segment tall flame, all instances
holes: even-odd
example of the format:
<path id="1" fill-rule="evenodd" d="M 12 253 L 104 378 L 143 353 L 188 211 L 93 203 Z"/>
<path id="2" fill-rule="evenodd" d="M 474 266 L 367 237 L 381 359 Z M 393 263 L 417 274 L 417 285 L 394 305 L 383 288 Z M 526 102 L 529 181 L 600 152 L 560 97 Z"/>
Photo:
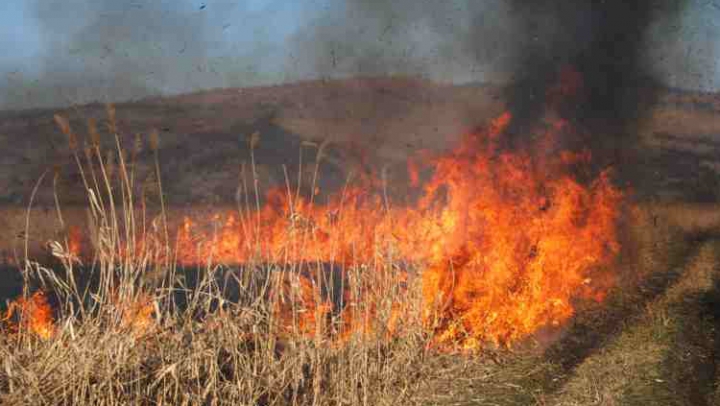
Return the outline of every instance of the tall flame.
<path id="1" fill-rule="evenodd" d="M 489 343 L 506 347 L 543 327 L 564 324 L 574 313 L 575 300 L 601 300 L 612 283 L 612 264 L 619 250 L 616 225 L 623 194 L 612 185 L 607 169 L 590 180 L 586 168 L 591 158 L 589 152 L 552 152 L 548 147 L 561 131 L 567 130 L 567 123 L 560 120 L 552 124 L 544 135 L 524 150 L 511 151 L 501 148 L 500 141 L 513 117 L 506 112 L 494 120 L 486 130 L 468 133 L 456 149 L 434 158 L 411 161 L 408 167 L 412 184 L 421 195 L 416 204 L 410 206 L 390 205 L 376 191 L 378 182 L 371 177 L 328 198 L 324 205 L 274 188 L 266 195 L 266 204 L 257 211 L 217 212 L 203 218 L 185 217 L 177 230 L 176 259 L 181 265 L 198 265 L 210 262 L 234 264 L 257 261 L 280 263 L 332 263 L 348 269 L 366 264 L 381 264 L 396 259 L 418 265 L 423 301 L 422 324 L 433 333 L 435 344 L 477 348 Z M 311 335 L 324 328 L 334 306 L 319 294 L 320 282 L 313 277 L 297 275 L 280 283 L 274 313 L 285 331 Z M 367 320 L 379 311 L 369 304 L 362 315 L 357 312 L 357 302 L 363 300 L 363 292 L 348 299 L 339 317 L 346 323 L 340 336 L 373 330 Z M 393 304 L 386 331 L 392 334 L 408 306 Z M 430 179 L 421 186 L 420 171 L 424 166 L 435 169 Z M 579 85 L 573 80 L 558 93 L 572 92 Z M 141 241 L 135 247 L 147 246 Z"/>
<path id="2" fill-rule="evenodd" d="M 428 321 L 435 325 L 438 342 L 460 341 L 471 347 L 486 341 L 506 345 L 532 333 L 542 326 L 560 324 L 573 315 L 572 299 L 597 293 L 587 284 L 596 278 L 601 279 L 600 289 L 610 282 L 608 270 L 619 248 L 616 238 L 616 221 L 622 196 L 611 184 L 608 173 L 604 172 L 587 187 L 574 180 L 567 166 L 574 154 L 564 153 L 556 159 L 542 162 L 525 153 L 496 153 L 495 139 L 510 119 L 503 115 L 483 140 L 471 135 L 454 153 L 437 160 L 434 178 L 426 188 L 424 207 L 430 207 L 441 186 L 446 191 L 446 204 L 437 213 L 442 231 L 432 244 L 428 267 L 423 276 L 423 287 Z M 479 141 L 487 141 L 485 147 L 478 148 Z"/>
<path id="3" fill-rule="evenodd" d="M 219 230 L 209 235 L 195 230 L 196 221 L 186 217 L 180 232 L 178 256 L 182 264 L 202 264 L 210 255 L 218 262 L 243 263 L 259 257 L 288 262 L 318 261 L 351 265 L 376 263 L 391 246 L 397 257 L 425 265 L 421 275 L 425 312 L 425 324 L 435 332 L 437 343 L 458 343 L 472 347 L 488 342 L 507 346 L 544 326 L 561 324 L 573 315 L 573 300 L 580 298 L 601 298 L 612 281 L 611 267 L 618 249 L 616 221 L 623 195 L 612 185 L 607 170 L 593 181 L 583 185 L 573 174 L 573 168 L 590 160 L 589 153 L 560 152 L 556 157 L 537 157 L 527 151 L 507 152 L 498 147 L 498 141 L 511 120 L 510 113 L 505 113 L 496 119 L 487 131 L 468 134 L 458 148 L 425 164 L 435 167 L 434 174 L 422 189 L 422 196 L 415 208 L 388 208 L 368 188 L 354 187 L 330 198 L 326 205 L 311 205 L 308 200 L 290 198 L 278 189 L 268 193 L 268 203 L 259 212 L 243 216 L 227 213 Z M 538 144 L 542 147 L 566 126 L 558 121 Z M 417 166 L 412 166 L 411 177 L 417 181 Z"/>

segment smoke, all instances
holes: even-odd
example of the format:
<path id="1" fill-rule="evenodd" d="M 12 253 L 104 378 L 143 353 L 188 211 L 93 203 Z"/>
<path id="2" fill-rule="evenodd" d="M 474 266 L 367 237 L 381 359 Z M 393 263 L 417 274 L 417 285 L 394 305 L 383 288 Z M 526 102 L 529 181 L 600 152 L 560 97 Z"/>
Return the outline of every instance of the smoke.
<path id="1" fill-rule="evenodd" d="M 36 0 L 25 6 L 37 26 L 42 47 L 36 62 L 37 77 L 32 80 L 20 77 L 11 79 L 5 93 L 4 104 L 24 107 L 36 105 L 62 105 L 95 101 L 125 100 L 156 94 L 177 93 L 222 86 L 221 77 L 209 63 L 214 41 L 222 27 L 210 26 L 202 3 L 187 1 L 134 1 L 130 2 L 109 0 Z M 215 5 L 212 13 L 222 15 L 230 5 Z"/>
<path id="2" fill-rule="evenodd" d="M 510 143 L 522 142 L 545 112 L 548 94 L 561 79 L 562 72 L 575 71 L 583 83 L 572 101 L 557 106 L 560 115 L 586 133 L 586 137 L 576 137 L 576 142 L 585 143 L 613 163 L 627 159 L 637 140 L 638 124 L 657 98 L 657 92 L 665 79 L 649 46 L 665 41 L 683 37 L 683 33 L 662 32 L 663 27 L 677 26 L 688 7 L 688 0 L 537 0 L 434 2 L 366 0 L 347 0 L 322 14 L 296 38 L 298 51 L 319 75 L 371 75 L 407 71 L 436 78 L 446 74 L 456 77 L 457 67 L 472 68 L 476 80 L 487 79 L 509 83 L 506 100 L 514 118 Z M 699 70 L 714 71 L 703 65 Z"/>
<path id="3" fill-rule="evenodd" d="M 314 13 L 306 25 L 293 36 L 288 47 L 292 50 L 289 68 L 300 75 L 325 77 L 362 75 L 367 76 L 394 74 L 419 75 L 445 81 L 477 81 L 502 76 L 508 58 L 512 57 L 511 49 L 518 48 L 518 40 L 506 2 L 498 0 L 442 2 L 404 0 L 392 1 L 370 0 L 349 0 L 331 4 L 320 13 Z"/>
<path id="4" fill-rule="evenodd" d="M 719 11 L 699 0 L 580 1 L 462 0 L 449 2 L 404 0 L 317 0 L 299 3 L 287 0 L 255 0 L 247 2 L 212 0 L 151 1 L 73 0 L 31 0 L 22 4 L 25 32 L 36 24 L 40 47 L 34 52 L 16 53 L 23 61 L 13 69 L 4 71 L 8 85 L 3 86 L 0 104 L 26 107 L 127 99 L 153 94 L 181 93 L 206 88 L 256 85 L 322 77 L 401 74 L 425 76 L 435 80 L 457 82 L 480 81 L 515 84 L 508 95 L 516 115 L 532 122 L 548 82 L 552 81 L 562 63 L 574 64 L 589 80 L 587 89 L 612 87 L 610 96 L 596 89 L 585 95 L 587 109 L 571 113 L 583 119 L 600 110 L 607 116 L 632 116 L 638 94 L 634 90 L 624 93 L 637 78 L 653 77 L 685 87 L 718 86 L 720 75 L 709 50 L 716 47 L 711 26 Z M 686 27 L 678 32 L 666 28 L 677 26 L 678 16 L 691 8 L 697 16 L 682 24 L 693 28 L 689 45 Z M 653 52 L 653 69 L 648 69 L 647 49 Z M 689 78 L 682 72 L 695 72 L 703 78 Z"/>
<path id="5" fill-rule="evenodd" d="M 684 89 L 688 88 L 706 91 L 716 91 L 720 86 L 720 69 L 718 65 L 718 57 L 720 57 L 720 27 L 717 23 L 720 12 L 720 6 L 714 2 L 710 2 L 699 0 L 687 0 L 685 10 L 679 13 L 671 13 L 659 14 L 657 18 L 653 21 L 647 35 L 648 41 L 647 48 L 653 71 L 668 86 Z"/>
<path id="6" fill-rule="evenodd" d="M 570 2 L 553 0 L 526 2 L 518 0 L 513 2 L 514 13 L 526 40 L 522 55 L 513 69 L 515 76 L 509 95 L 510 107 L 517 117 L 516 128 L 523 130 L 542 113 L 549 86 L 555 85 L 564 66 L 571 66 L 578 71 L 584 82 L 576 99 L 561 111 L 562 116 L 594 135 L 589 141 L 596 148 L 612 151 L 632 149 L 635 140 L 639 121 L 655 101 L 660 84 L 648 52 L 649 32 L 653 22 L 662 19 L 669 24 L 679 19 L 685 7 L 685 0 L 638 0 L 630 2 L 619 0 Z M 537 30 L 549 19 L 555 28 L 549 32 L 541 33 Z"/>
<path id="7" fill-rule="evenodd" d="M 193 87 L 193 72 L 205 62 L 207 45 L 203 20 L 187 10 L 174 6 L 172 2 L 140 2 L 133 4 L 111 0 L 36 0 L 34 10 L 47 46 L 43 60 L 44 76 L 39 82 L 44 86 L 53 88 L 57 99 L 84 100 L 105 91 L 107 97 L 126 99 L 173 89 L 165 89 L 163 84 L 174 83 L 186 78 Z"/>

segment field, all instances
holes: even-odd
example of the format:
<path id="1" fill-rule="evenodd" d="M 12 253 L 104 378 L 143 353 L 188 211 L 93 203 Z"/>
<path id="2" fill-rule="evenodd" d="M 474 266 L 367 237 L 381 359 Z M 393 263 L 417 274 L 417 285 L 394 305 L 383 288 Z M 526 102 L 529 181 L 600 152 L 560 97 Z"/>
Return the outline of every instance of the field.
<path id="1" fill-rule="evenodd" d="M 417 252 L 432 251 L 430 240 L 420 240 L 421 248 L 377 236 L 365 245 L 364 219 L 371 217 L 376 235 L 424 227 L 439 236 L 446 230 L 424 222 L 434 205 L 406 213 L 403 198 L 420 194 L 407 159 L 442 154 L 463 143 L 463 134 L 502 118 L 502 89 L 479 85 L 452 86 L 407 79 L 358 79 L 249 89 L 229 89 L 163 99 L 144 100 L 115 106 L 91 105 L 63 111 L 0 112 L 0 202 L 0 254 L 5 265 L 0 285 L 5 315 L 0 332 L 0 402 L 4 404 L 226 404 L 368 405 L 385 404 L 452 405 L 720 405 L 720 325 L 718 275 L 720 211 L 717 207 L 717 140 L 720 129 L 717 96 L 666 91 L 638 135 L 640 164 L 615 168 L 623 202 L 615 201 L 612 187 L 583 190 L 594 203 L 580 210 L 601 222 L 600 201 L 615 209 L 618 247 L 608 262 L 595 258 L 593 278 L 610 277 L 589 300 L 572 296 L 572 313 L 544 308 L 530 334 L 483 319 L 482 329 L 459 332 L 448 314 L 457 316 L 464 307 L 428 306 L 426 266 L 439 273 L 431 258 L 407 259 Z M 547 252 L 573 257 L 573 245 L 604 252 L 614 241 L 614 226 L 587 238 L 581 226 L 571 245 L 544 250 L 539 242 L 529 248 L 528 265 Z M 356 194 L 350 209 L 326 203 L 359 182 L 377 193 L 377 201 Z M 227 230 L 246 226 L 247 253 L 226 255 L 223 246 L 237 236 Z M 562 223 L 551 208 L 540 208 L 540 217 L 572 233 L 576 222 Z M 183 239 L 188 218 L 210 244 Z M 484 150 L 452 153 L 467 169 Z M 443 165 L 420 172 L 418 181 L 433 185 Z M 273 202 L 272 188 L 291 213 L 262 211 Z M 273 248 L 278 230 L 289 230 L 281 259 Z M 591 279 L 547 281 L 578 290 Z M 461 281 L 461 262 L 453 256 L 449 262 Z M 517 304 L 511 300 L 501 307 L 509 319 Z M 483 191 L 504 171 L 492 169 Z M 524 206 L 501 213 L 521 218 Z M 486 239 L 497 238 L 486 231 L 469 230 Z M 95 120 L 100 130 L 86 129 L 88 119 Z M 529 190 L 507 184 L 514 194 Z M 318 229 L 330 235 L 318 243 Z M 471 177 L 484 183 L 482 170 Z M 554 186 L 549 176 L 536 181 Z M 328 241 L 341 241 L 327 252 Z M 510 169 L 526 167 L 511 160 Z M 609 239 L 593 246 L 598 235 Z M 262 231 L 269 221 L 274 233 Z"/>

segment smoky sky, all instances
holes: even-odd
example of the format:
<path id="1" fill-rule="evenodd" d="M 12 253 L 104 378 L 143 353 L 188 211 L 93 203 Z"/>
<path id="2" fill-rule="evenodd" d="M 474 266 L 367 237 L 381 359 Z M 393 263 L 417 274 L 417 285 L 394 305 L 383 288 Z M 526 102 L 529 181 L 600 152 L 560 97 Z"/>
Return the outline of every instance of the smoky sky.
<path id="1" fill-rule="evenodd" d="M 7 73 L 3 104 L 12 106 L 61 105 L 98 101 L 123 100 L 158 94 L 173 94 L 227 86 L 252 85 L 261 70 L 262 58 L 268 46 L 268 27 L 259 30 L 261 16 L 268 17 L 264 20 L 273 23 L 269 9 L 256 10 L 240 2 L 211 3 L 189 0 L 166 1 L 145 0 L 129 1 L 101 0 L 33 0 L 25 4 L 25 19 L 35 24 L 39 45 L 37 54 L 31 61 Z"/>
<path id="2" fill-rule="evenodd" d="M 122 99 L 141 94 L 161 92 L 165 84 L 186 80 L 192 85 L 193 67 L 206 58 L 206 44 L 204 20 L 192 17 L 168 2 L 146 2 L 133 5 L 129 3 L 110 0 L 89 1 L 85 0 L 35 0 L 31 7 L 31 11 L 39 26 L 39 35 L 43 45 L 42 55 L 38 59 L 39 73 L 34 85 L 25 89 L 29 94 L 13 94 L 15 98 L 38 98 L 43 95 L 57 103 L 72 102 L 77 100 L 118 98 Z"/>
<path id="3" fill-rule="evenodd" d="M 622 0 L 586 1 L 537 0 L 532 2 L 516 0 L 509 3 L 516 22 L 516 32 L 526 40 L 519 48 L 520 54 L 509 69 L 514 75 L 509 96 L 509 106 L 517 118 L 516 123 L 522 127 L 524 120 L 531 124 L 544 111 L 548 89 L 563 79 L 559 74 L 568 67 L 578 72 L 582 80 L 582 86 L 576 90 L 575 98 L 561 108 L 561 115 L 588 128 L 619 134 L 633 131 L 626 126 L 637 123 L 646 109 L 652 106 L 660 80 L 653 68 L 653 60 L 647 50 L 648 36 L 652 22 L 661 19 L 671 26 L 677 26 L 686 5 L 684 0 L 637 0 L 630 2 Z"/>
<path id="4" fill-rule="evenodd" d="M 316 0 L 299 2 L 288 0 L 248 0 L 244 1 L 196 0 L 6 0 L 4 14 L 15 16 L 2 24 L 16 29 L 0 31 L 18 39 L 2 39 L 7 49 L 17 48 L 0 57 L 0 107 L 29 107 L 130 99 L 148 95 L 182 93 L 208 88 L 269 84 L 308 79 L 362 75 L 418 75 L 445 82 L 508 82 L 528 80 L 533 69 L 550 71 L 561 60 L 582 65 L 589 47 L 599 49 L 610 45 L 598 32 L 616 24 L 632 34 L 622 53 L 647 62 L 642 71 L 660 82 L 672 86 L 708 89 L 720 88 L 717 65 L 720 7 L 706 0 L 640 0 L 639 11 L 630 6 L 615 8 L 621 1 L 578 1 L 462 0 L 449 2 L 405 0 Z M 589 65 L 580 70 L 593 71 Z"/>
<path id="5" fill-rule="evenodd" d="M 408 71 L 427 76 L 458 75 L 474 69 L 488 78 L 501 78 L 509 84 L 506 96 L 508 107 L 514 116 L 512 133 L 523 134 L 545 113 L 547 93 L 561 80 L 561 73 L 570 67 L 578 73 L 583 83 L 574 98 L 558 108 L 561 115 L 584 129 L 608 134 L 583 139 L 595 148 L 628 148 L 633 142 L 627 134 L 638 134 L 635 127 L 655 101 L 657 89 L 662 85 L 687 87 L 691 82 L 700 87 L 715 74 L 717 56 L 712 36 L 698 37 L 700 31 L 720 33 L 700 26 L 704 23 L 701 14 L 713 14 L 720 6 L 689 0 L 520 0 L 460 2 L 443 2 L 404 0 L 347 0 L 317 17 L 299 37 L 295 47 L 316 72 L 325 75 L 340 71 L 358 75 L 369 75 Z M 685 79 L 683 84 L 672 80 L 668 72 Z M 699 48 L 689 51 L 683 49 L 694 45 Z M 692 71 L 698 75 L 686 80 Z M 691 36 L 695 41 L 683 41 Z M 684 55 L 677 59 L 678 50 Z"/>
<path id="6" fill-rule="evenodd" d="M 320 75 L 331 75 L 338 72 L 349 75 L 401 74 L 407 72 L 451 81 L 455 78 L 478 78 L 484 72 L 502 76 L 513 55 L 512 49 L 518 49 L 524 39 L 515 32 L 516 25 L 504 0 L 441 2 L 402 0 L 397 1 L 349 0 L 328 8 L 313 18 L 292 40 L 290 48 L 298 53 L 299 65 Z"/>

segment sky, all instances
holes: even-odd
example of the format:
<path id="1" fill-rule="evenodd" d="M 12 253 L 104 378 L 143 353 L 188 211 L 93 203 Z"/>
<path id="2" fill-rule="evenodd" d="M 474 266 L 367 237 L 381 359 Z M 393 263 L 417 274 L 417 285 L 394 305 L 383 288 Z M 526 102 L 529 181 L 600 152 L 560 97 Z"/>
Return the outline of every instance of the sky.
<path id="1" fill-rule="evenodd" d="M 1 0 L 0 5 L 0 109 L 66 106 L 77 103 L 119 101 L 160 94 L 176 94 L 212 88 L 264 85 L 316 78 L 361 75 L 416 75 L 443 82 L 507 82 L 507 65 L 517 55 L 513 53 L 513 13 L 503 0 L 461 0 L 441 2 L 426 0 L 399 1 L 365 0 Z M 720 89 L 720 0 L 689 0 L 678 22 L 658 17 L 646 36 L 648 59 L 657 78 L 668 86 L 711 91 Z M 482 38 L 468 36 L 469 26 L 479 22 L 484 26 Z"/>

